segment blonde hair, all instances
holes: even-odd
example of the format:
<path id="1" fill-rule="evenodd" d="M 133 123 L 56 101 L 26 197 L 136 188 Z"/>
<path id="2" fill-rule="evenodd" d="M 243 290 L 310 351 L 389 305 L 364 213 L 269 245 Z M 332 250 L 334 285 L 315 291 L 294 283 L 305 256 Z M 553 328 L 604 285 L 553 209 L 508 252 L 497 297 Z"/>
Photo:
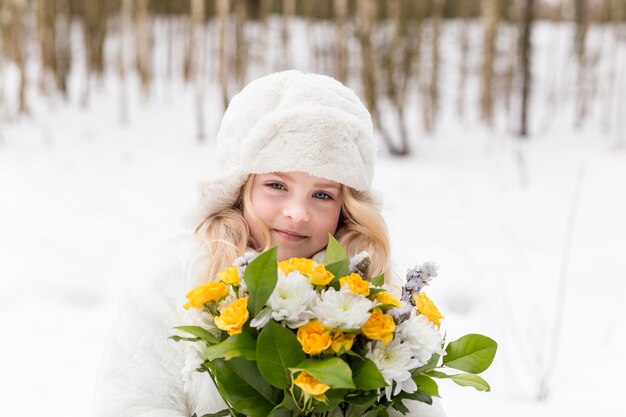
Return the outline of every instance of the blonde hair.
<path id="1" fill-rule="evenodd" d="M 362 251 L 367 251 L 370 256 L 370 275 L 373 277 L 384 273 L 389 283 L 392 277 L 390 265 L 390 246 L 387 228 L 381 214 L 381 208 L 364 194 L 343 184 L 342 189 L 343 197 L 340 220 L 335 236 L 351 257 Z M 211 280 L 222 270 L 232 265 L 233 260 L 242 255 L 248 246 L 256 246 L 260 242 L 254 242 L 243 215 L 244 207 L 261 230 L 265 239 L 264 248 L 256 248 L 260 250 L 268 250 L 271 243 L 269 230 L 252 209 L 250 196 L 255 174 L 250 174 L 246 182 L 241 188 L 238 201 L 230 208 L 206 217 L 196 228 L 194 233 L 204 240 L 211 254 L 206 279 Z"/>

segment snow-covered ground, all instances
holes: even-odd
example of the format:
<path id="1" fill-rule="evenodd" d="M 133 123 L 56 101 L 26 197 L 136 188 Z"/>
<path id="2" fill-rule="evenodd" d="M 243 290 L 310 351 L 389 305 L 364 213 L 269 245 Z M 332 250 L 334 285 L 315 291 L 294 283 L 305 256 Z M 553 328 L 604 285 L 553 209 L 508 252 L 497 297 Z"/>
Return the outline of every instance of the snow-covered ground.
<path id="1" fill-rule="evenodd" d="M 470 332 L 484 333 L 499 341 L 498 356 L 484 376 L 491 384 L 492 393 L 481 393 L 443 381 L 439 386 L 449 416 L 626 416 L 622 395 L 626 388 L 626 366 L 621 358 L 626 342 L 624 291 L 626 272 L 626 152 L 613 148 L 614 138 L 601 135 L 596 123 L 578 132 L 571 130 L 572 112 L 562 111 L 523 146 L 502 129 L 486 130 L 473 121 L 458 122 L 448 104 L 435 136 L 414 138 L 415 155 L 398 161 L 381 152 L 374 186 L 386 195 L 386 214 L 399 273 L 420 261 L 431 260 L 440 263 L 440 275 L 428 292 L 444 313 L 448 341 Z M 0 416 L 88 416 L 91 411 L 96 369 L 115 310 L 117 295 L 128 279 L 154 262 L 159 245 L 180 231 L 180 218 L 195 200 L 195 182 L 215 172 L 213 142 L 198 143 L 194 136 L 194 96 L 188 87 L 163 82 L 146 105 L 132 95 L 130 125 L 118 124 L 118 85 L 113 77 L 106 77 L 85 111 L 74 98 L 64 105 L 40 100 L 34 102 L 34 118 L 1 125 L 0 169 Z M 548 57 L 554 55 L 554 65 L 566 66 L 566 47 L 553 54 L 554 39 L 568 32 L 542 25 L 537 32 L 539 81 L 551 86 Z M 207 129 L 214 133 L 220 118 L 209 96 L 207 104 Z M 541 382 L 547 383 L 547 400 L 536 401 Z M 537 98 L 533 120 L 540 120 L 545 109 Z M 449 104 L 452 100 L 453 81 L 443 87 Z M 77 92 L 81 81 L 78 69 L 72 81 Z M 564 107 L 571 109 L 571 97 L 564 97 Z"/>

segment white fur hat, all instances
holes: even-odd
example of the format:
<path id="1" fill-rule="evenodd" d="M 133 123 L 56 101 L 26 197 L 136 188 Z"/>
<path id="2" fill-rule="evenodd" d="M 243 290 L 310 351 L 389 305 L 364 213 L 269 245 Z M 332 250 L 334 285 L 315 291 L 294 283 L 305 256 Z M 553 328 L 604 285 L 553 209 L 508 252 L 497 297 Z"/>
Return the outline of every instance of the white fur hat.
<path id="1" fill-rule="evenodd" d="M 268 75 L 251 82 L 232 99 L 223 117 L 217 137 L 217 149 L 220 174 L 202 183 L 200 201 L 189 219 L 195 226 L 208 216 L 232 206 L 238 199 L 240 190 L 249 174 L 300 171 L 315 176 L 335 181 L 366 193 L 371 200 L 377 201 L 370 189 L 372 181 L 377 148 L 375 143 L 371 118 L 369 113 L 354 91 L 329 76 L 314 74 L 305 74 L 293 69 Z"/>

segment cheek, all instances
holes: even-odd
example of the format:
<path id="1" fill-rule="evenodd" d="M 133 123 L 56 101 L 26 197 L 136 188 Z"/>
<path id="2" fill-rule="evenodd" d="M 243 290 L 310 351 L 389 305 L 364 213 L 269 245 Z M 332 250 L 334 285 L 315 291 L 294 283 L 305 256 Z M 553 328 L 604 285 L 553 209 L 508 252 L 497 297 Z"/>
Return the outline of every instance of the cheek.
<path id="1" fill-rule="evenodd" d="M 339 206 L 337 207 L 333 207 L 326 210 L 321 211 L 318 217 L 317 228 L 320 230 L 324 230 L 325 233 L 334 233 L 337 228 L 340 215 L 341 207 Z"/>

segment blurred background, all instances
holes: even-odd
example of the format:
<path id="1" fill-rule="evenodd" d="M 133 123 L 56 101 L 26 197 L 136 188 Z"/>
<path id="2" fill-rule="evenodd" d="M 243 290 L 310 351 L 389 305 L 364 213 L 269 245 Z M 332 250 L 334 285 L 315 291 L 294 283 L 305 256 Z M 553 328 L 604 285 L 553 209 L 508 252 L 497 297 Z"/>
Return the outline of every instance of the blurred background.
<path id="1" fill-rule="evenodd" d="M 617 0 L 59 0 L 0 0 L 0 393 L 0 415 L 90 416 L 98 364 L 124 283 L 157 261 L 163 243 L 185 230 L 181 220 L 195 202 L 197 181 L 216 173 L 214 137 L 229 99 L 254 78 L 288 68 L 331 75 L 355 90 L 371 112 L 380 149 L 374 187 L 382 192 L 398 277 L 417 262 L 436 261 L 441 272 L 428 291 L 444 314 L 448 341 L 470 332 L 485 333 L 500 342 L 496 361 L 484 375 L 493 389 L 487 394 L 442 381 L 439 388 L 449 416 L 486 416 L 625 415 L 626 368 L 620 358 L 626 341 L 624 292 L 626 269 L 626 0 Z"/>

